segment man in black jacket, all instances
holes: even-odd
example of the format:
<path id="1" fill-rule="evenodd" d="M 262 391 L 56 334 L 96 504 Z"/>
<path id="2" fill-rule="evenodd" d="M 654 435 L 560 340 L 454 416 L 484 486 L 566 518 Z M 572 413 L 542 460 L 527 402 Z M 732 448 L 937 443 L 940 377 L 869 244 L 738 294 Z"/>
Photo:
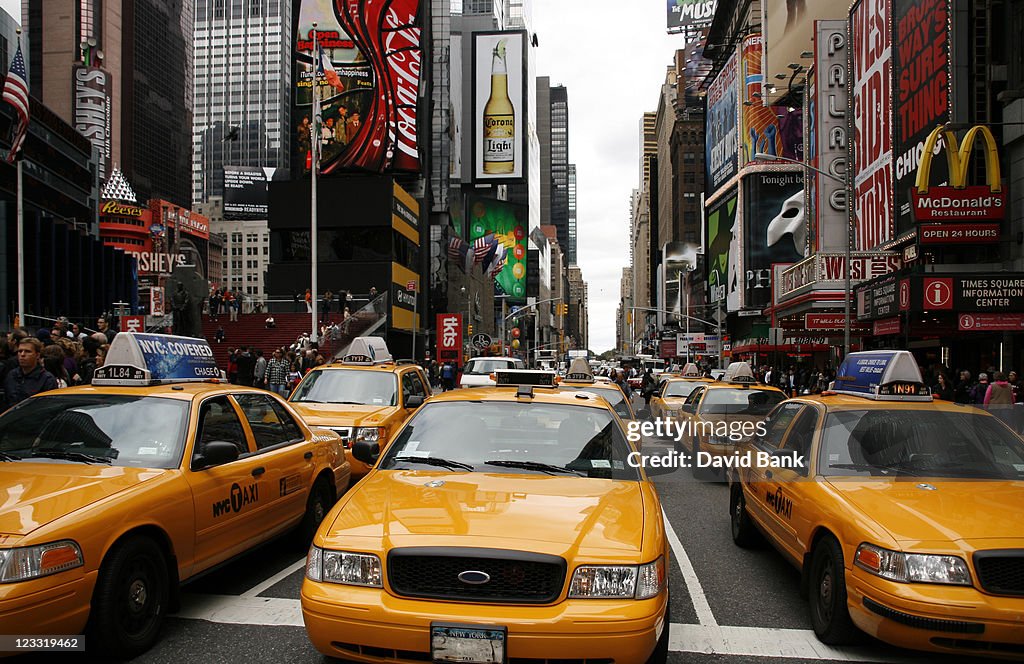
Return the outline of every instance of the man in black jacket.
<path id="1" fill-rule="evenodd" d="M 238 384 L 245 386 L 253 386 L 255 373 L 256 359 L 249 351 L 248 346 L 241 346 L 239 355 L 236 360 Z"/>
<path id="2" fill-rule="evenodd" d="M 43 344 L 38 339 L 30 337 L 21 340 L 17 348 L 17 354 L 18 366 L 10 371 L 4 379 L 5 405 L 7 409 L 36 394 L 56 388 L 56 381 L 53 375 L 46 371 L 39 362 Z"/>

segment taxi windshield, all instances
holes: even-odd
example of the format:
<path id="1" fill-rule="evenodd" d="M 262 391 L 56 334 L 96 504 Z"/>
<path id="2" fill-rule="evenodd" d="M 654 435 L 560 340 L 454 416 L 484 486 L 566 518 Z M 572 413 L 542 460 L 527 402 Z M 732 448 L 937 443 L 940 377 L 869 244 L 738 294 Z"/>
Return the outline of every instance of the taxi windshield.
<path id="1" fill-rule="evenodd" d="M 621 427 L 609 411 L 585 406 L 533 403 L 464 401 L 428 403 L 417 412 L 388 449 L 379 466 L 383 469 L 420 469 L 435 467 L 493 473 L 532 473 L 636 481 L 639 477 L 637 469 L 627 462 L 630 450 Z"/>
<path id="2" fill-rule="evenodd" d="M 593 385 L 581 385 L 567 384 L 563 383 L 560 388 L 575 391 L 591 391 L 595 394 L 605 399 L 613 408 L 620 418 L 627 420 L 632 419 L 633 416 L 620 389 L 599 388 L 595 389 Z"/>
<path id="3" fill-rule="evenodd" d="M 516 361 L 511 359 L 475 359 L 468 362 L 465 367 L 464 372 L 465 375 L 486 375 L 498 370 L 514 369 L 519 368 Z"/>
<path id="4" fill-rule="evenodd" d="M 664 390 L 663 397 L 688 397 L 701 383 L 686 381 L 674 381 L 668 383 Z"/>
<path id="5" fill-rule="evenodd" d="M 189 409 L 187 401 L 157 397 L 139 397 L 103 394 L 63 394 L 37 397 L 23 402 L 0 417 L 0 451 L 19 459 L 59 459 L 75 462 L 108 463 L 112 465 L 149 468 L 176 468 L 180 466 Z"/>
<path id="6" fill-rule="evenodd" d="M 826 420 L 818 468 L 822 475 L 841 476 L 889 476 L 902 475 L 967 479 L 1024 479 L 1024 442 L 996 418 L 977 413 L 933 410 L 857 410 L 832 412 Z"/>
<path id="7" fill-rule="evenodd" d="M 786 398 L 785 394 L 772 390 L 765 390 L 734 388 L 708 390 L 700 407 L 700 413 L 705 414 L 754 415 L 765 415 L 776 405 Z"/>
<path id="8" fill-rule="evenodd" d="M 326 369 L 318 371 L 310 371 L 296 389 L 289 401 L 295 402 L 387 406 L 396 406 L 397 383 L 394 373 L 371 370 Z"/>

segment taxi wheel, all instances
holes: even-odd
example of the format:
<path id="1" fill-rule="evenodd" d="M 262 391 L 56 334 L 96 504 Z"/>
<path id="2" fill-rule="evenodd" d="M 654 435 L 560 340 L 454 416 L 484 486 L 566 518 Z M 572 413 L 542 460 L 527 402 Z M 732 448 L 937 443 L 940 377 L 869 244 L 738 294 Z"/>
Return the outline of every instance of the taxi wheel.
<path id="1" fill-rule="evenodd" d="M 131 658 L 148 650 L 157 640 L 170 598 L 167 564 L 163 551 L 153 540 L 145 537 L 132 537 L 117 544 L 108 554 L 101 567 L 93 597 L 90 625 L 93 643 L 97 644 L 96 651 L 117 658 Z"/>
<path id="2" fill-rule="evenodd" d="M 812 624 L 817 637 L 824 643 L 831 645 L 840 645 L 850 643 L 856 639 L 857 629 L 850 617 L 847 605 L 847 596 L 842 549 L 834 537 L 826 536 L 818 542 L 812 555 L 810 585 L 810 611 Z"/>
<path id="3" fill-rule="evenodd" d="M 304 548 L 309 545 L 321 523 L 333 504 L 330 488 L 324 478 L 318 478 L 314 484 L 307 501 L 306 511 L 300 526 L 300 537 Z"/>
<path id="4" fill-rule="evenodd" d="M 731 489 L 730 504 L 731 530 L 733 542 L 741 548 L 751 548 L 760 542 L 760 536 L 751 520 L 746 508 L 745 499 L 742 488 L 739 484 L 734 484 Z"/>

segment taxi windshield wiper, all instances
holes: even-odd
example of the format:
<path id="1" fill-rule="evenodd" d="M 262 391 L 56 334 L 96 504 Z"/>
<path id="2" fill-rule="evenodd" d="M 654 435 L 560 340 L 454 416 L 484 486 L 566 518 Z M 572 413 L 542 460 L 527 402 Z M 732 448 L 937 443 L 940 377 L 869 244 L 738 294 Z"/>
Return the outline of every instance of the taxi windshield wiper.
<path id="1" fill-rule="evenodd" d="M 334 404 L 357 405 L 367 405 L 362 402 L 356 401 L 331 401 L 326 403 Z"/>
<path id="2" fill-rule="evenodd" d="M 572 474 L 580 477 L 584 477 L 580 473 L 564 467 L 540 462 L 524 460 L 493 460 L 484 462 L 485 465 L 525 469 L 546 472 L 553 475 L 557 473 Z"/>
<path id="3" fill-rule="evenodd" d="M 103 463 L 109 465 L 113 462 L 109 457 L 103 457 L 86 454 L 81 452 L 51 448 L 43 448 L 34 450 L 24 458 L 40 457 L 45 458 L 59 459 L 92 463 Z"/>
<path id="4" fill-rule="evenodd" d="M 436 457 L 406 456 L 398 456 L 392 459 L 393 462 L 402 462 L 417 463 L 442 467 L 450 469 L 459 469 L 471 471 L 475 470 L 474 466 L 460 462 L 450 460 Z"/>
<path id="5" fill-rule="evenodd" d="M 5 452 L 0 451 L 0 460 L 7 461 L 16 461 L 21 458 L 9 454 Z"/>
<path id="6" fill-rule="evenodd" d="M 828 468 L 870 471 L 880 470 L 885 471 L 892 471 L 898 474 L 903 474 L 917 477 L 921 476 L 920 473 L 915 472 L 899 465 L 875 464 L 839 463 L 841 464 L 830 464 Z"/>

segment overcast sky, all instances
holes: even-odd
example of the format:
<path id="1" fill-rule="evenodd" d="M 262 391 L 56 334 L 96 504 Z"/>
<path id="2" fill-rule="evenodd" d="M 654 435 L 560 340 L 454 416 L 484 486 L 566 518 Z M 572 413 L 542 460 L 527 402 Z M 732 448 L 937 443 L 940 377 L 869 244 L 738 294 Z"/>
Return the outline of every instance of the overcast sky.
<path id="1" fill-rule="evenodd" d="M 640 122 L 644 111 L 655 111 L 660 88 L 675 49 L 682 47 L 681 37 L 666 35 L 666 6 L 663 1 L 625 2 L 621 0 L 590 0 L 584 3 L 548 0 L 533 0 L 533 29 L 539 40 L 537 74 L 550 76 L 552 85 L 566 85 L 569 102 L 569 160 L 577 165 L 577 208 L 578 260 L 589 288 L 590 348 L 599 353 L 615 346 L 615 311 L 618 303 L 621 269 L 628 264 L 629 196 L 639 183 Z M 20 0 L 0 0 L 3 9 L 20 21 Z"/>

